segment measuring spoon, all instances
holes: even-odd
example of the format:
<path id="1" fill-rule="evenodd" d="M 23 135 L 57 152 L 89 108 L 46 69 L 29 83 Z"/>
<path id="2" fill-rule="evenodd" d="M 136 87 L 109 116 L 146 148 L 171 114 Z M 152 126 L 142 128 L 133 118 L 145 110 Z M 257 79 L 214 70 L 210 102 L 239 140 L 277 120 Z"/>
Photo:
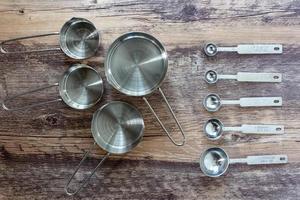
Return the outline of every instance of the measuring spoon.
<path id="1" fill-rule="evenodd" d="M 212 140 L 216 140 L 220 138 L 223 132 L 228 132 L 233 131 L 240 132 L 246 134 L 284 134 L 284 126 L 282 125 L 252 125 L 244 124 L 240 126 L 236 127 L 225 127 L 221 121 L 219 119 L 213 118 L 214 119 L 210 119 L 205 123 L 204 128 L 204 132 L 208 139 Z"/>
<path id="2" fill-rule="evenodd" d="M 207 176 L 212 177 L 218 177 L 224 174 L 228 168 L 229 164 L 244 164 L 251 165 L 272 164 L 284 164 L 288 162 L 288 158 L 287 155 L 271 155 L 249 156 L 245 157 L 247 158 L 243 158 L 229 159 L 229 158 L 228 154 L 222 148 L 214 147 L 210 148 L 203 152 L 200 158 L 200 168 L 203 173 Z"/>
<path id="3" fill-rule="evenodd" d="M 218 75 L 216 71 L 212 70 L 208 70 L 205 74 L 205 81 L 209 84 L 213 84 L 217 82 L 217 81 L 221 79 L 228 80 L 233 79 L 231 80 L 236 80 L 240 82 L 281 82 L 282 80 L 282 75 L 279 73 L 253 73 L 243 72 L 239 72 L 235 75 Z"/>
<path id="4" fill-rule="evenodd" d="M 257 107 L 282 106 L 282 97 L 253 97 L 241 98 L 237 100 L 221 100 L 221 98 L 216 94 L 208 94 L 204 99 L 203 104 L 207 111 L 212 112 L 218 111 L 222 105 L 240 105 L 240 107 Z"/>
<path id="5" fill-rule="evenodd" d="M 239 54 L 282 54 L 282 45 L 280 44 L 240 44 L 236 46 L 228 47 L 220 47 L 215 44 L 211 43 L 209 43 L 204 47 L 204 51 L 207 56 L 214 56 L 219 52 L 236 52 Z"/>

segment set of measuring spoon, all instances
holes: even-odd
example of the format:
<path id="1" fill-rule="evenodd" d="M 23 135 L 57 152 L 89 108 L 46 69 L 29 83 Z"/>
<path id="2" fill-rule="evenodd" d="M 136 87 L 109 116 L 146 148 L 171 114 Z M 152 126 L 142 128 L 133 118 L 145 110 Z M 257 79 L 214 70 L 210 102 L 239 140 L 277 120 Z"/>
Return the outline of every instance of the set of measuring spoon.
<path id="1" fill-rule="evenodd" d="M 205 175 L 212 177 L 218 177 L 225 173 L 229 165 L 229 164 L 244 163 L 249 165 L 270 164 L 283 164 L 288 162 L 287 155 L 268 155 L 250 156 L 243 158 L 230 159 L 224 149 L 218 147 L 214 147 L 206 150 L 201 154 L 199 164 L 200 162 L 200 168 Z M 216 118 L 211 118 L 204 124 L 204 128 L 203 130 L 206 137 L 210 140 L 219 140 L 224 132 L 239 132 L 243 134 L 272 135 L 284 134 L 284 125 L 278 125 L 260 124 L 255 125 L 251 124 L 245 124 L 238 126 L 224 126 L 220 120 Z M 238 105 L 241 107 L 255 107 L 282 106 L 282 97 L 249 97 L 232 100 L 222 100 L 219 95 L 211 93 L 204 98 L 203 105 L 208 112 L 216 112 L 224 105 Z M 277 83 L 282 82 L 282 75 L 279 73 L 259 73 L 239 72 L 236 74 L 217 74 L 217 72 L 213 70 L 209 70 L 205 73 L 204 78 L 207 84 L 216 84 L 218 80 L 235 80 L 239 82 Z M 219 52 L 235 52 L 239 54 L 282 54 L 282 45 L 278 44 L 243 44 L 231 47 L 220 47 L 212 43 L 208 43 L 204 48 L 204 53 L 210 57 L 214 56 Z"/>

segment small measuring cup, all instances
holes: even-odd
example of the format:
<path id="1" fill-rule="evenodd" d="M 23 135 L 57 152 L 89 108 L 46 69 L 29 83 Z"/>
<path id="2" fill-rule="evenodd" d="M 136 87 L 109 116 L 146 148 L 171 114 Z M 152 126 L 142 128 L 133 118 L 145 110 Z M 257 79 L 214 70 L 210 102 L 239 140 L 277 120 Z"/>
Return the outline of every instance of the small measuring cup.
<path id="1" fill-rule="evenodd" d="M 216 71 L 212 70 L 207 70 L 204 77 L 206 82 L 209 84 L 213 84 L 217 82 L 217 81 L 221 79 L 228 80 L 233 79 L 231 80 L 236 80 L 239 82 L 276 82 L 274 83 L 283 81 L 282 80 L 282 75 L 279 73 L 255 73 L 243 72 L 239 72 L 235 75 L 218 75 Z"/>
<path id="2" fill-rule="evenodd" d="M 91 107 L 95 105 L 101 99 L 103 92 L 103 83 L 102 79 L 100 75 L 96 70 L 89 66 L 84 64 L 74 64 L 66 71 L 58 83 L 51 84 L 40 88 L 18 94 L 7 98 L 2 102 L 2 106 L 5 110 L 12 111 L 26 109 L 30 108 L 63 100 L 67 105 L 75 109 L 86 109 Z M 53 87 L 58 87 L 59 89 L 60 98 L 48 101 L 33 104 L 21 107 L 17 107 L 11 108 L 6 105 L 6 102 L 10 101 L 24 95 L 33 93 L 50 88 Z"/>
<path id="3" fill-rule="evenodd" d="M 230 160 L 228 155 L 222 148 L 214 147 L 210 148 L 203 152 L 200 158 L 200 168 L 203 173 L 207 176 L 212 177 L 218 177 L 224 174 L 228 168 L 229 164 L 243 164 L 252 165 L 279 164 L 283 164 L 288 163 L 288 159 L 287 155 L 268 155 L 252 156 L 248 156 L 245 158 L 241 158 L 231 159 Z"/>
<path id="4" fill-rule="evenodd" d="M 240 105 L 240 107 L 261 107 L 278 106 L 282 106 L 282 97 L 253 97 L 241 98 L 237 100 L 221 100 L 221 98 L 216 94 L 209 94 L 204 98 L 203 105 L 207 111 L 212 112 L 218 111 L 222 105 Z"/>
<path id="5" fill-rule="evenodd" d="M 213 140 L 218 140 L 222 136 L 223 132 L 227 132 L 232 131 L 240 132 L 246 134 L 267 134 L 265 135 L 272 134 L 276 134 L 274 135 L 280 134 L 284 134 L 284 126 L 282 125 L 252 125 L 244 124 L 240 126 L 236 127 L 225 127 L 221 121 L 219 119 L 213 118 L 214 119 L 210 119 L 205 123 L 204 128 L 204 133 L 207 137 L 208 139 Z"/>
<path id="6" fill-rule="evenodd" d="M 212 43 L 208 43 L 204 48 L 204 53 L 208 56 L 214 56 L 219 52 L 236 52 L 239 54 L 282 54 L 282 45 L 280 44 L 240 44 L 236 46 L 230 47 L 224 47 L 216 46 L 218 45 Z"/>
<path id="7" fill-rule="evenodd" d="M 84 59 L 88 58 L 92 56 L 97 52 L 99 45 L 100 38 L 99 33 L 93 23 L 86 19 L 82 18 L 72 18 L 66 22 L 62 27 L 60 32 L 55 32 L 43 34 L 35 35 L 28 36 L 15 38 L 3 41 L 0 44 L 0 52 L 4 54 L 23 53 L 39 52 L 55 50 L 61 50 L 68 56 L 75 59 Z M 20 51 L 7 51 L 3 46 L 7 43 L 14 41 L 22 40 L 41 37 L 51 36 L 52 35 L 59 35 L 60 48 L 52 48 L 36 50 Z"/>

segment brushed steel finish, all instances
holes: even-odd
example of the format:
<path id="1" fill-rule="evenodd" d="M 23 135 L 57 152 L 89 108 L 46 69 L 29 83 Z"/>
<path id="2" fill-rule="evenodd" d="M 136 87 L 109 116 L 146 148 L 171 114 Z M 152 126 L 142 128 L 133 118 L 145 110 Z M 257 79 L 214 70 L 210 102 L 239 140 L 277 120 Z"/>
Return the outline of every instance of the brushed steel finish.
<path id="1" fill-rule="evenodd" d="M 0 44 L 0 52 L 4 54 L 28 53 L 37 52 L 42 52 L 47 51 L 58 50 L 60 49 L 68 56 L 75 59 L 85 59 L 90 57 L 94 55 L 97 51 L 99 46 L 100 40 L 100 35 L 93 23 L 86 19 L 82 18 L 72 18 L 64 24 L 59 32 L 46 33 L 46 34 L 33 35 L 22 37 L 15 38 L 3 41 Z M 59 35 L 60 48 L 53 48 L 39 49 L 20 51 L 9 51 L 3 47 L 4 45 L 10 42 L 20 40 L 24 40 L 34 38 L 50 36 L 52 35 Z"/>
<path id="2" fill-rule="evenodd" d="M 122 154 L 128 152 L 138 145 L 138 143 L 142 140 L 144 128 L 144 122 L 142 116 L 138 110 L 133 106 L 127 103 L 119 101 L 113 101 L 104 105 L 100 108 L 94 113 L 92 122 L 91 126 L 91 130 L 95 141 L 93 145 L 85 153 L 82 159 L 75 169 L 73 173 L 69 179 L 65 187 L 65 192 L 69 195 L 74 195 L 81 191 L 96 171 L 112 153 L 117 154 Z M 77 189 L 71 190 L 69 186 L 73 178 L 89 154 L 91 150 L 95 145 L 96 143 L 103 149 L 107 151 L 106 155 L 100 160 L 96 167 L 92 170 L 90 174 L 82 180 Z"/>
<path id="3" fill-rule="evenodd" d="M 63 52 L 70 57 L 76 59 L 83 59 L 88 58 L 94 55 L 97 51 L 99 46 L 100 36 L 98 31 L 91 21 L 83 18 L 72 18 L 64 24 L 60 31 L 60 45 Z"/>
<path id="4" fill-rule="evenodd" d="M 168 66 L 167 54 L 164 48 L 160 42 L 152 36 L 145 33 L 133 32 L 121 36 L 112 44 L 108 52 L 106 61 L 105 62 L 105 70 L 108 81 L 114 88 L 127 95 L 132 96 L 143 96 L 149 94 L 159 87 L 163 80 L 166 74 Z"/>
<path id="5" fill-rule="evenodd" d="M 119 154 L 125 153 L 129 151 L 137 145 L 143 137 L 144 123 L 142 116 L 136 108 L 129 104 L 124 102 L 117 101 L 113 101 L 103 106 L 94 113 L 92 123 L 92 132 L 94 139 L 99 146 L 110 153 Z"/>
<path id="6" fill-rule="evenodd" d="M 71 107 L 77 109 L 86 109 L 91 107 L 97 103 L 101 99 L 104 90 L 103 85 L 103 81 L 100 75 L 96 70 L 89 66 L 84 64 L 73 64 L 64 74 L 59 84 L 59 89 L 60 95 L 65 103 Z"/>
<path id="7" fill-rule="evenodd" d="M 131 96 L 141 96 L 153 114 L 172 143 L 177 146 L 183 146 L 185 142 L 185 134 L 181 126 L 163 92 L 159 86 L 163 81 L 167 71 L 168 65 L 167 53 L 162 44 L 154 37 L 148 34 L 140 32 L 131 32 L 123 35 L 116 39 L 114 43 L 109 48 L 105 63 L 105 72 L 108 82 L 116 89 L 122 93 Z M 180 143 L 177 143 L 171 136 L 169 132 L 164 125 L 145 96 L 146 95 L 151 93 L 157 89 L 159 91 L 179 129 L 183 139 Z"/>
<path id="8" fill-rule="evenodd" d="M 78 109 L 86 109 L 91 107 L 95 105 L 102 97 L 104 88 L 102 79 L 100 75 L 96 70 L 89 66 L 84 64 L 74 64 L 66 71 L 58 83 L 52 84 L 39 88 L 14 95 L 15 96 L 5 98 L 2 103 L 2 107 L 6 110 L 11 111 L 27 109 L 63 100 L 67 105 L 73 108 Z M 39 91 L 47 89 L 52 87 L 58 87 L 59 89 L 60 98 L 43 102 L 39 102 L 19 107 L 9 107 L 6 103 L 21 96 L 29 94 L 33 94 Z"/>

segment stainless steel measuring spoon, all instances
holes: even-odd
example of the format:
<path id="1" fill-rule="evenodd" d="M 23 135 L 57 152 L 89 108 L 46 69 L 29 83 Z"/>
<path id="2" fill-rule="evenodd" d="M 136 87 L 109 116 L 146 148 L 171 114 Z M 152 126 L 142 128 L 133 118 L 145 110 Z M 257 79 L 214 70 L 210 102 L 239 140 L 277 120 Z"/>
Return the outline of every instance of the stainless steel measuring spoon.
<path id="1" fill-rule="evenodd" d="M 207 111 L 212 112 L 218 111 L 222 105 L 240 105 L 240 107 L 265 107 L 274 106 L 279 107 L 277 106 L 282 106 L 282 97 L 253 97 L 241 98 L 237 100 L 221 100 L 221 98 L 216 94 L 209 94 L 204 98 L 203 105 L 206 109 Z"/>
<path id="2" fill-rule="evenodd" d="M 100 40 L 100 36 L 99 32 L 96 28 L 93 23 L 86 19 L 82 18 L 72 18 L 66 22 L 61 28 L 60 32 L 55 32 L 43 34 L 35 35 L 28 36 L 15 38 L 3 41 L 0 44 L 0 52 L 4 54 L 28 53 L 37 52 L 49 51 L 54 50 L 61 50 L 68 56 L 74 59 L 84 59 L 88 58 L 92 56 L 97 52 L 99 45 Z M 59 40 L 60 48 L 53 48 L 41 49 L 22 51 L 9 51 L 4 48 L 4 45 L 9 42 L 23 40 L 42 37 L 50 36 L 52 35 L 59 35 Z"/>
<path id="3" fill-rule="evenodd" d="M 235 75 L 218 75 L 216 71 L 212 70 L 207 70 L 204 77 L 206 82 L 209 84 L 213 84 L 217 82 L 217 81 L 221 79 L 228 80 L 236 80 L 239 82 L 280 82 L 282 81 L 282 77 L 281 73 L 255 73 L 243 72 L 239 72 Z"/>
<path id="4" fill-rule="evenodd" d="M 283 164 L 288 163 L 288 159 L 287 155 L 268 155 L 252 156 L 248 156 L 245 158 L 241 158 L 229 159 L 229 157 L 227 153 L 221 148 L 215 147 L 208 149 L 201 154 L 200 159 L 200 168 L 203 173 L 207 176 L 212 177 L 218 177 L 224 174 L 228 168 L 229 164 L 243 164 L 252 165 L 273 164 Z"/>
<path id="5" fill-rule="evenodd" d="M 280 44 L 240 44 L 236 46 L 228 47 L 222 47 L 215 45 L 217 44 L 209 43 L 204 47 L 204 51 L 207 56 L 214 56 L 219 52 L 236 52 L 239 54 L 282 54 L 282 45 Z"/>
<path id="6" fill-rule="evenodd" d="M 222 137 L 223 132 L 229 132 L 231 131 L 240 132 L 244 134 L 257 134 L 268 135 L 273 134 L 277 135 L 280 134 L 284 134 L 284 126 L 282 125 L 254 125 L 244 124 L 240 126 L 232 127 L 225 127 L 221 121 L 219 119 L 213 118 L 214 119 L 210 119 L 205 123 L 204 128 L 204 133 L 207 137 L 207 138 L 211 140 L 215 140 L 220 139 L 221 135 Z"/>

